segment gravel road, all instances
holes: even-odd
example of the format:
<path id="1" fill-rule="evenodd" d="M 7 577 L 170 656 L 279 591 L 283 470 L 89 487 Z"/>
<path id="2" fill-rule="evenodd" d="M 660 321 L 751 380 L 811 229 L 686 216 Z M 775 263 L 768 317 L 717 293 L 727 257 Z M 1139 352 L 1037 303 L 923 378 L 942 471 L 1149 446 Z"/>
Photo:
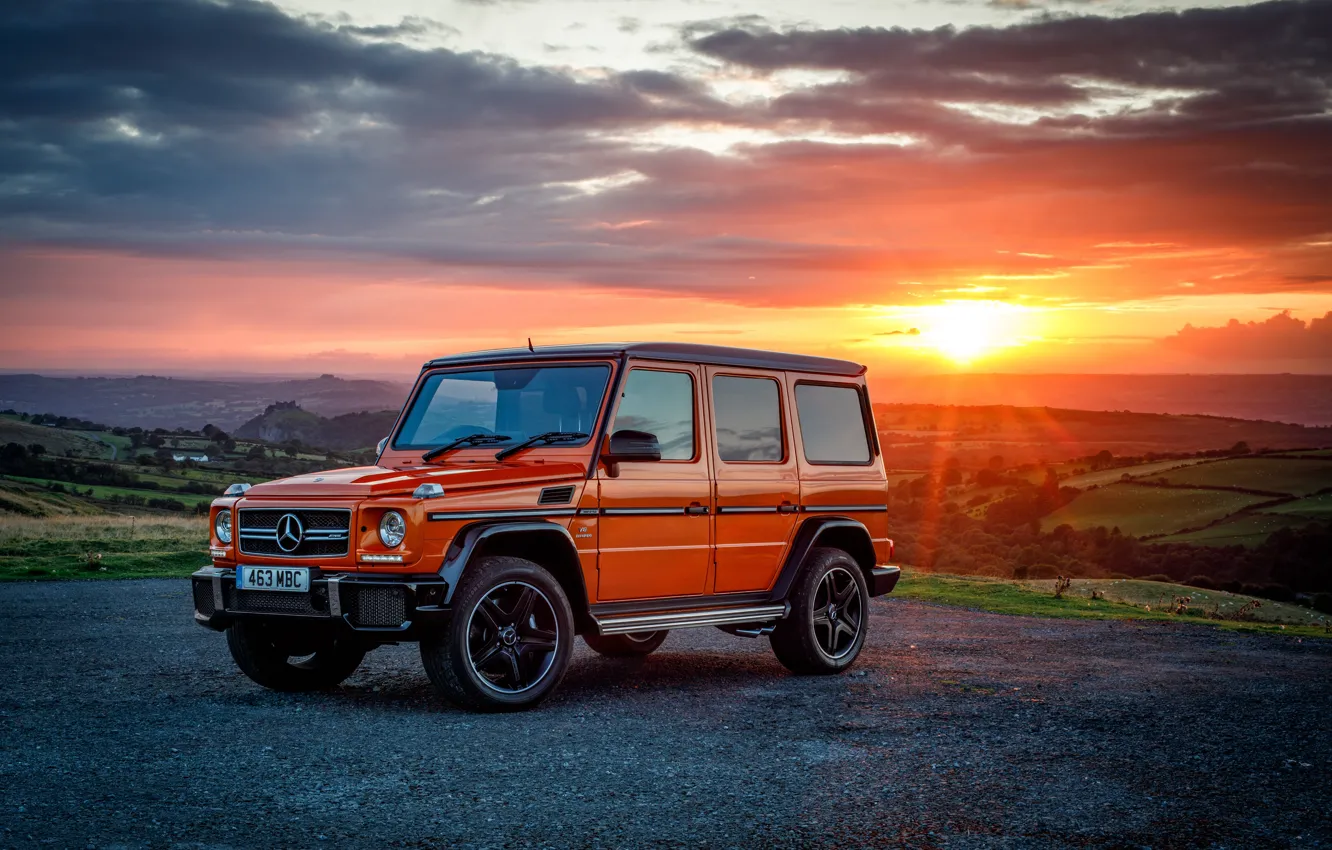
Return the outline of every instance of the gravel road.
<path id="1" fill-rule="evenodd" d="M 711 629 L 674 633 L 658 653 L 641 662 L 609 661 L 580 646 L 562 689 L 538 710 L 519 715 L 476 715 L 454 710 L 431 693 L 413 645 L 378 649 L 342 688 L 324 694 L 284 695 L 263 691 L 234 670 L 222 637 L 192 624 L 186 581 L 155 580 L 0 585 L 0 846 L 107 847 L 700 847 L 1332 847 L 1332 641 L 1238 635 L 1199 627 L 1045 620 L 974 613 L 901 601 L 875 600 L 870 641 L 852 674 L 829 678 L 793 678 L 775 661 L 765 640 L 744 640 Z"/>

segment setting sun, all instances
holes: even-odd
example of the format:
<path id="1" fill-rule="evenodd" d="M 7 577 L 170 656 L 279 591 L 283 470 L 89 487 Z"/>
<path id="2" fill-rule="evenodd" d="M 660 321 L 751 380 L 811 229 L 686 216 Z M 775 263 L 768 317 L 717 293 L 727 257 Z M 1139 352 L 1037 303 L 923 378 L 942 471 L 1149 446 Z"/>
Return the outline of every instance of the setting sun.
<path id="1" fill-rule="evenodd" d="M 1018 317 L 1024 308 L 998 301 L 951 301 L 921 309 L 921 341 L 955 362 L 965 364 L 988 355 L 997 349 L 1017 344 Z"/>

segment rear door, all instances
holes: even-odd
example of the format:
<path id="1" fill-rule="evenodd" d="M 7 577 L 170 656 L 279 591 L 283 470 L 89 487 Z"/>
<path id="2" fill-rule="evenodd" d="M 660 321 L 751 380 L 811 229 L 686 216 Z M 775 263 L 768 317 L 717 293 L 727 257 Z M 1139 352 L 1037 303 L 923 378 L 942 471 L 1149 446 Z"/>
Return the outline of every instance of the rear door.
<path id="1" fill-rule="evenodd" d="M 712 442 L 716 482 L 716 593 L 766 590 L 773 584 L 794 528 L 799 499 L 799 471 L 793 449 L 791 415 L 785 396 L 781 374 L 725 367 L 706 368 L 710 395 Z"/>
<path id="2" fill-rule="evenodd" d="M 702 391 L 703 371 L 699 366 L 630 361 L 612 416 L 609 434 L 626 428 L 655 434 L 662 445 L 662 460 L 651 462 L 618 462 L 613 473 L 603 462 L 598 469 L 601 516 L 599 520 L 598 601 L 700 595 L 709 592 L 713 552 L 711 526 L 713 508 L 710 453 L 705 441 Z"/>

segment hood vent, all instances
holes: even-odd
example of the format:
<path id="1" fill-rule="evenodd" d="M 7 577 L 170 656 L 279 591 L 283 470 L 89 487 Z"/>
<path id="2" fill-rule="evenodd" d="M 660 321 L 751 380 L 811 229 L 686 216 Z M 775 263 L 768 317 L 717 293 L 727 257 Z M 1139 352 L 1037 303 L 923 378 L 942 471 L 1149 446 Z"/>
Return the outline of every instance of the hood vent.
<path id="1" fill-rule="evenodd" d="M 572 500 L 575 488 L 572 484 L 565 486 L 544 488 L 540 493 L 538 501 L 538 505 L 542 506 L 566 504 Z"/>

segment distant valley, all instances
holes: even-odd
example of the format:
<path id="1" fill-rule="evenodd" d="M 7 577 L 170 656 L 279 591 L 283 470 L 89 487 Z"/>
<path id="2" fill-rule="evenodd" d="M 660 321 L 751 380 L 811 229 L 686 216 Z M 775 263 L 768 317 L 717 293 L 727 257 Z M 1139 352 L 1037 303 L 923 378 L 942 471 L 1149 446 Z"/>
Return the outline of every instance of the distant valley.
<path id="1" fill-rule="evenodd" d="M 197 430 L 210 423 L 230 432 L 259 415 L 276 402 L 295 402 L 303 409 L 329 418 L 349 413 L 400 409 L 409 389 L 407 385 L 375 380 L 348 380 L 329 375 L 308 379 L 284 380 L 216 380 L 142 376 L 131 378 L 84 377 L 58 378 L 28 374 L 0 375 L 0 409 L 11 409 L 24 413 L 45 413 L 103 423 L 111 426 Z"/>

